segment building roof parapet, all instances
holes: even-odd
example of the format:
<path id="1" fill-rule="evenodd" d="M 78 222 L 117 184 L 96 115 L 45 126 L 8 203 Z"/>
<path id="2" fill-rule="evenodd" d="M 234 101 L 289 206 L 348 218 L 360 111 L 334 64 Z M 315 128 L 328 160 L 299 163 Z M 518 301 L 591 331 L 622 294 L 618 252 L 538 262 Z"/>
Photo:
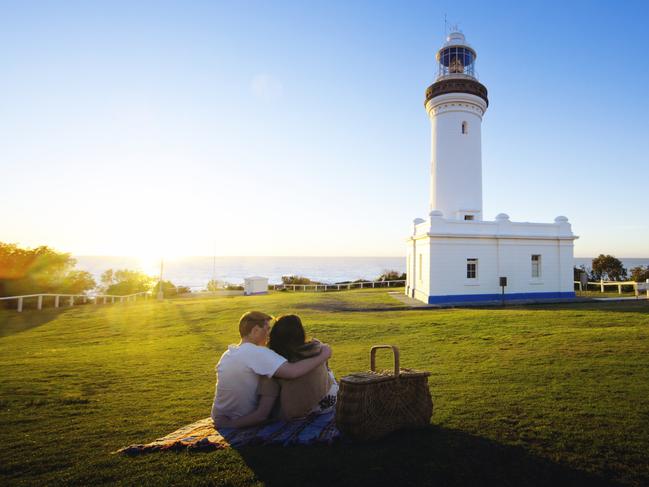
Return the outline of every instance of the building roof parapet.
<path id="1" fill-rule="evenodd" d="M 574 239 L 578 238 L 572 233 L 571 226 L 566 217 L 559 217 L 552 223 L 512 222 L 506 214 L 499 214 L 496 221 L 468 221 L 442 218 L 441 212 L 433 212 L 428 220 L 419 219 L 415 222 L 413 230 L 413 238 L 429 236 L 478 237 L 519 238 L 557 238 Z"/>

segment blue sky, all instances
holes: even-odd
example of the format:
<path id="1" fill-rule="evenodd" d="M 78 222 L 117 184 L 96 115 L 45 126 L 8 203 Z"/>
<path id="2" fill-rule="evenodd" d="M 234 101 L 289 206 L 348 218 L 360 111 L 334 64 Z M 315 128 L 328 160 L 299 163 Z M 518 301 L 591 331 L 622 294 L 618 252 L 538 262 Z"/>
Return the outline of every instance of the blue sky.
<path id="1" fill-rule="evenodd" d="M 0 176 L 0 240 L 30 246 L 45 244 L 79 255 L 402 255 L 413 217 L 426 217 L 429 194 L 430 127 L 423 105 L 424 91 L 436 74 L 434 55 L 444 39 L 444 15 L 459 26 L 478 53 L 476 70 L 489 91 L 490 105 L 483 122 L 483 209 L 487 220 L 504 211 L 515 221 L 551 221 L 559 214 L 568 216 L 577 235 L 575 256 L 611 253 L 620 257 L 649 256 L 648 143 L 649 30 L 645 27 L 649 3 L 635 2 L 110 2 L 0 2 Z"/>

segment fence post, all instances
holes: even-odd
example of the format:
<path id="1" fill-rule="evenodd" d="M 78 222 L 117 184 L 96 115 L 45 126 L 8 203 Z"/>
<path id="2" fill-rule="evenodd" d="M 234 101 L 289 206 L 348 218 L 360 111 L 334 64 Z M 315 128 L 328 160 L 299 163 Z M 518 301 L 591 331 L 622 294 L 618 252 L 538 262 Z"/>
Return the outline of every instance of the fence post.
<path id="1" fill-rule="evenodd" d="M 350 290 L 351 288 L 351 284 L 350 282 L 347 286 L 347 289 Z"/>
<path id="2" fill-rule="evenodd" d="M 57 308 L 59 307 L 59 300 L 60 296 L 58 295 L 55 296 L 54 307 Z"/>
<path id="3" fill-rule="evenodd" d="M 620 284 L 618 284 L 618 293 L 621 294 L 622 294 L 622 285 Z"/>
<path id="4" fill-rule="evenodd" d="M 602 278 L 600 281 L 600 292 L 603 293 L 604 293 L 604 282 Z"/>
<path id="5" fill-rule="evenodd" d="M 40 310 L 42 309 L 43 297 L 43 295 L 39 295 L 38 298 L 37 305 L 37 309 Z"/>
<path id="6" fill-rule="evenodd" d="M 649 279 L 646 280 L 647 285 L 646 290 L 646 295 L 649 300 Z"/>
<path id="7" fill-rule="evenodd" d="M 24 298 L 20 297 L 18 298 L 17 311 L 18 312 L 22 312 L 23 308 L 23 299 Z"/>
<path id="8" fill-rule="evenodd" d="M 69 300 L 69 304 L 70 306 L 74 306 L 74 296 L 70 296 Z"/>

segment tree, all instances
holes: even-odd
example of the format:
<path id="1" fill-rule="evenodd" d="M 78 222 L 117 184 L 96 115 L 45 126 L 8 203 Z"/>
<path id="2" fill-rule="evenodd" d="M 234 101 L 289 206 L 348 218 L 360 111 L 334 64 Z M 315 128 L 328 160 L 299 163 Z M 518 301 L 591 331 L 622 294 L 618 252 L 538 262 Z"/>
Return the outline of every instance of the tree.
<path id="1" fill-rule="evenodd" d="M 601 279 L 613 281 L 622 281 L 626 279 L 626 270 L 623 266 L 621 261 L 613 256 L 601 254 L 596 258 L 592 260 L 592 270 L 591 275 L 594 280 L 599 280 Z"/>
<path id="2" fill-rule="evenodd" d="M 630 280 L 637 282 L 645 282 L 649 277 L 649 266 L 638 266 L 630 269 Z"/>
<path id="3" fill-rule="evenodd" d="M 170 281 L 166 281 L 162 280 L 162 289 L 164 298 L 169 297 L 176 296 L 182 288 L 177 287 Z M 154 296 L 157 295 L 158 291 L 160 287 L 160 281 L 158 281 L 153 288 L 152 292 Z"/>
<path id="4" fill-rule="evenodd" d="M 67 253 L 58 252 L 46 246 L 40 246 L 33 249 L 19 247 L 15 244 L 0 243 L 0 296 L 49 293 L 82 293 L 95 287 L 95 281 L 89 273 L 75 270 L 76 261 Z"/>
<path id="5" fill-rule="evenodd" d="M 100 279 L 101 284 L 103 289 L 107 289 L 111 285 L 116 283 L 116 282 L 113 269 L 109 269 L 107 270 L 101 274 Z"/>
<path id="6" fill-rule="evenodd" d="M 139 271 L 125 269 L 114 271 L 110 269 L 101 274 L 101 279 L 105 294 L 122 295 L 128 295 L 142 292 L 149 291 L 155 282 L 155 278 L 147 275 Z"/>
<path id="7" fill-rule="evenodd" d="M 94 289 L 96 287 L 96 283 L 92 275 L 88 271 L 73 270 L 68 273 L 65 279 L 62 291 L 68 294 L 81 294 L 90 289 Z"/>

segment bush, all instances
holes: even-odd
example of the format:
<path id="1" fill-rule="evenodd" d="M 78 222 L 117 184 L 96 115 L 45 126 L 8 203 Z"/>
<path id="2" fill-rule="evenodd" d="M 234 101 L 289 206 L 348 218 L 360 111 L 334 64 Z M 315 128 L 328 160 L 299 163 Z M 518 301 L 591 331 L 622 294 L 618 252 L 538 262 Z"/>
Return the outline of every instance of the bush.
<path id="1" fill-rule="evenodd" d="M 114 271 L 108 268 L 101 276 L 102 289 L 104 293 L 115 295 L 127 295 L 149 291 L 156 279 L 139 271 L 125 269 Z"/>
<path id="2" fill-rule="evenodd" d="M 649 266 L 638 266 L 630 269 L 630 280 L 638 282 L 645 282 L 649 277 Z"/>
<path id="3" fill-rule="evenodd" d="M 209 291 L 213 292 L 223 287 L 223 283 L 217 280 L 213 280 L 208 281 L 206 288 L 208 292 Z"/>
<path id="4" fill-rule="evenodd" d="M 402 280 L 406 280 L 406 273 L 399 273 L 398 271 L 392 270 L 384 270 L 383 273 L 375 280 L 383 281 Z"/>
<path id="5" fill-rule="evenodd" d="M 294 275 L 289 276 L 282 276 L 282 283 L 285 285 L 301 285 L 318 284 L 322 284 L 319 282 L 313 281 L 310 279 L 305 277 Z"/>
<path id="6" fill-rule="evenodd" d="M 177 287 L 170 281 L 164 281 L 163 279 L 162 284 L 163 297 L 167 298 L 175 296 L 179 293 L 179 289 L 183 289 Z M 158 296 L 157 295 L 160 288 L 160 281 L 158 281 L 153 288 L 152 292 L 154 296 Z"/>

